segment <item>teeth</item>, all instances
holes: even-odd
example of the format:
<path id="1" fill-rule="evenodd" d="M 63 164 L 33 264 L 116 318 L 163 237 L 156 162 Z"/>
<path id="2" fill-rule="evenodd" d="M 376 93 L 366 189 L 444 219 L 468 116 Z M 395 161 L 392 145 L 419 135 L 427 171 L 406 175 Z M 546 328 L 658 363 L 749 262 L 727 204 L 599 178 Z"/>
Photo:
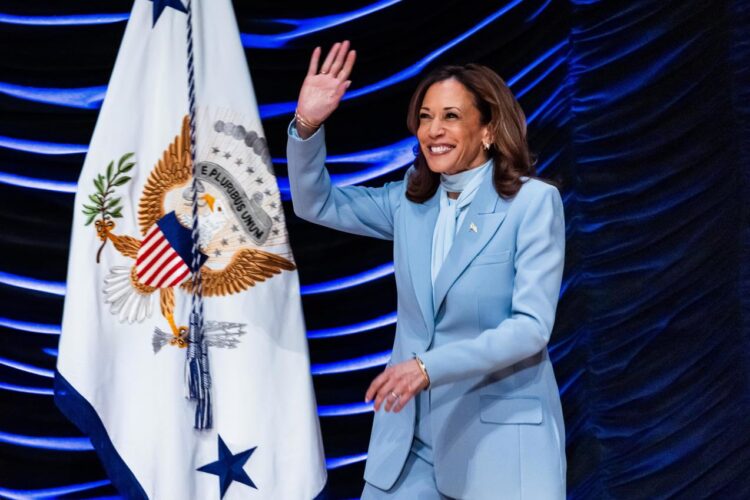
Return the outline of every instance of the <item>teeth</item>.
<path id="1" fill-rule="evenodd" d="M 451 150 L 453 148 L 450 146 L 431 146 L 430 148 L 430 152 L 438 154 L 447 152 Z"/>

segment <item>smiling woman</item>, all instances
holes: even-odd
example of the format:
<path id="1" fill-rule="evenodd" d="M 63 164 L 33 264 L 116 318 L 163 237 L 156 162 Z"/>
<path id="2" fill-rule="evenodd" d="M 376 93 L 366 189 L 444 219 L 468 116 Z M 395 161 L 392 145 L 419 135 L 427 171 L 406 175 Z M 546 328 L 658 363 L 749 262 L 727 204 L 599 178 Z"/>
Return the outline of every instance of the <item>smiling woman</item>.
<path id="1" fill-rule="evenodd" d="M 535 176 L 534 161 L 526 142 L 526 120 L 523 111 L 507 85 L 493 70 L 480 65 L 468 64 L 464 66 L 445 66 L 437 69 L 424 78 L 414 93 L 408 109 L 407 127 L 420 140 L 420 151 L 415 161 L 415 173 L 410 177 L 406 195 L 411 201 L 422 202 L 434 195 L 440 183 L 440 173 L 454 174 L 480 165 L 491 157 L 494 162 L 493 182 L 498 193 L 507 196 L 514 196 L 521 187 L 521 176 Z"/>
<path id="2" fill-rule="evenodd" d="M 526 140 L 525 115 L 503 80 L 488 68 L 474 64 L 438 68 L 419 84 L 409 105 L 408 125 L 419 141 L 417 158 L 404 179 L 378 188 L 333 186 L 325 166 L 324 121 L 334 112 L 346 91 L 356 56 L 347 42 L 335 44 L 320 66 L 321 48 L 315 48 L 299 97 L 295 119 L 289 127 L 288 168 L 294 210 L 300 217 L 335 229 L 394 241 L 394 271 L 398 293 L 397 331 L 387 368 L 371 382 L 364 399 L 374 402 L 375 414 L 366 465 L 363 499 L 480 499 L 508 498 L 560 499 L 565 497 L 565 432 L 557 385 L 546 348 L 553 325 L 562 276 L 565 236 L 563 206 L 557 189 L 532 177 L 534 170 Z"/>
<path id="3" fill-rule="evenodd" d="M 416 132 L 420 145 L 420 152 L 424 157 L 429 169 L 435 174 L 456 174 L 481 165 L 487 161 L 490 141 L 487 119 L 480 115 L 472 95 L 464 85 L 455 79 L 447 79 L 435 83 L 429 87 L 423 98 L 418 115 L 419 123 Z"/>

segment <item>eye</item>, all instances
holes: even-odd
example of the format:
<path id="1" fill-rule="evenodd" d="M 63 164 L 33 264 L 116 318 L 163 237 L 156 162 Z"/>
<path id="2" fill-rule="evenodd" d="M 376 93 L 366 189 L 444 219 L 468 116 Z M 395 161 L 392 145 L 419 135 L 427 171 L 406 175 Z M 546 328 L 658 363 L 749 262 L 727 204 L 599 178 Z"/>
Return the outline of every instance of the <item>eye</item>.
<path id="1" fill-rule="evenodd" d="M 420 113 L 419 114 L 419 119 L 429 119 L 430 117 L 430 115 L 428 113 L 422 112 Z"/>
<path id="2" fill-rule="evenodd" d="M 447 112 L 445 116 L 447 120 L 448 119 L 455 119 L 459 118 L 457 113 L 453 112 Z"/>

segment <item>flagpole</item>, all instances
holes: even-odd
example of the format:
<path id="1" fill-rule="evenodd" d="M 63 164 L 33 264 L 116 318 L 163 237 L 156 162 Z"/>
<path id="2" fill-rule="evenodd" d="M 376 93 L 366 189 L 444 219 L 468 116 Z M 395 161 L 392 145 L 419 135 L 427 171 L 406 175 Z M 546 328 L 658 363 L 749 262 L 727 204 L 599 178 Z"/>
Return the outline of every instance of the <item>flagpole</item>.
<path id="1" fill-rule="evenodd" d="M 201 260 L 199 242 L 198 183 L 196 160 L 196 102 L 194 65 L 192 0 L 187 0 L 187 63 L 190 139 L 191 144 L 192 176 L 191 192 L 192 196 L 192 281 L 191 312 L 186 360 L 187 380 L 189 392 L 189 399 L 197 401 L 194 427 L 199 430 L 212 428 L 211 385 L 208 357 L 208 350 L 204 334 L 204 317 Z"/>

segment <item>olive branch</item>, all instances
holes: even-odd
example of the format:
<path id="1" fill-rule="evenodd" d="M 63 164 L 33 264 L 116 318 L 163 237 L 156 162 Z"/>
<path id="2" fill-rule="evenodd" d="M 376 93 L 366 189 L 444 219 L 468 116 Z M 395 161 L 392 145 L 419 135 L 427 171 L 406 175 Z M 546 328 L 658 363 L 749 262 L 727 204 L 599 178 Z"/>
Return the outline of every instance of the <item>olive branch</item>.
<path id="1" fill-rule="evenodd" d="M 113 197 L 116 187 L 122 186 L 131 180 L 131 176 L 124 175 L 134 168 L 135 162 L 129 160 L 135 155 L 131 152 L 124 155 L 119 159 L 116 170 L 113 159 L 107 167 L 106 176 L 98 173 L 93 182 L 96 189 L 95 193 L 88 196 L 92 204 L 84 204 L 82 211 L 86 218 L 85 226 L 89 225 L 96 219 L 97 236 L 103 241 L 97 253 L 96 262 L 99 263 L 101 253 L 107 241 L 109 232 L 115 227 L 114 218 L 122 218 L 122 210 L 121 197 Z"/>

